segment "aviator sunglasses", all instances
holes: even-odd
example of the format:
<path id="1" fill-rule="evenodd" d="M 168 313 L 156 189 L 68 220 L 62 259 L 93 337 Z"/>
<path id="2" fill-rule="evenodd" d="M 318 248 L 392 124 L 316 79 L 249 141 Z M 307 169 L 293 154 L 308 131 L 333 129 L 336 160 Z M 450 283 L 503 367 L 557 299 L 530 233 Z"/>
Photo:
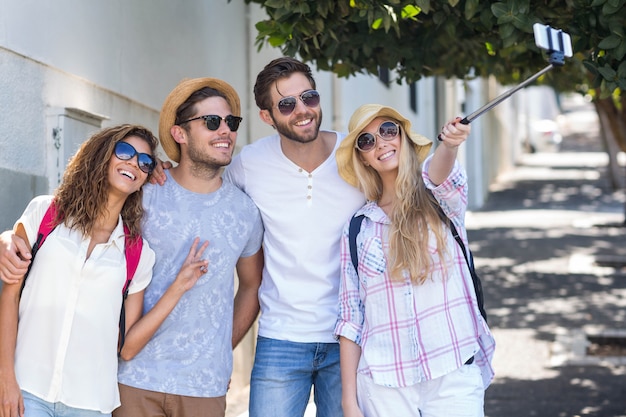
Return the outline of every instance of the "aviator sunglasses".
<path id="1" fill-rule="evenodd" d="M 134 147 L 130 144 L 126 142 L 120 141 L 115 144 L 114 152 L 116 157 L 121 160 L 126 161 L 131 160 L 137 154 L 137 161 L 139 169 L 145 173 L 150 174 L 154 169 L 156 164 L 154 159 L 151 155 L 144 153 L 138 153 Z"/>
<path id="2" fill-rule="evenodd" d="M 219 128 L 221 121 L 224 120 L 229 129 L 233 132 L 237 131 L 241 122 L 243 118 L 238 116 L 230 115 L 223 117 L 216 115 L 205 115 L 197 117 L 178 123 L 181 124 L 196 120 L 203 119 L 208 130 L 215 131 Z"/>
<path id="3" fill-rule="evenodd" d="M 317 90 L 307 90 L 302 93 L 297 97 L 295 96 L 289 96 L 285 97 L 278 101 L 277 107 L 281 114 L 287 116 L 291 114 L 295 109 L 297 102 L 298 98 L 308 107 L 317 107 L 320 102 L 320 96 Z"/>
<path id="4" fill-rule="evenodd" d="M 387 141 L 390 141 L 397 137 L 400 131 L 399 125 L 391 121 L 386 121 L 381 123 L 378 129 L 376 134 L 366 132 L 359 135 L 356 141 L 356 147 L 359 151 L 364 152 L 368 152 L 372 150 L 376 145 L 376 135 Z"/>

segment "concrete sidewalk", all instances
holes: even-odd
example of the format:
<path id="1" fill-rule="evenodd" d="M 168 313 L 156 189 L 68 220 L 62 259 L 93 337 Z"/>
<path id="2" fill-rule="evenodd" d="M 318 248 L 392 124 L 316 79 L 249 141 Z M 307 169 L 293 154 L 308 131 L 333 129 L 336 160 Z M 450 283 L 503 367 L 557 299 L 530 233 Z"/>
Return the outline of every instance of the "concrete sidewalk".
<path id="1" fill-rule="evenodd" d="M 498 343 L 494 361 L 496 379 L 487 391 L 485 409 L 487 417 L 568 416 L 626 416 L 626 318 L 626 230 L 624 226 L 624 192 L 611 193 L 605 174 L 607 155 L 597 151 L 597 141 L 583 136 L 566 137 L 559 153 L 525 155 L 520 166 L 494 186 L 487 203 L 481 210 L 468 214 L 467 223 L 470 242 L 483 283 L 489 322 Z M 609 356 L 588 355 L 587 348 L 597 340 Z"/>

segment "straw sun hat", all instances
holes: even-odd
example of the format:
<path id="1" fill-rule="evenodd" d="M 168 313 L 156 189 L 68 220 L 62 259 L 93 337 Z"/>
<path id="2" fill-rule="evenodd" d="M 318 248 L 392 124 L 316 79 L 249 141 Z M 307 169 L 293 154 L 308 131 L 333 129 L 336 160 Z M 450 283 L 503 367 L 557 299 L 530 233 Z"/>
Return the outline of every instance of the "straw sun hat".
<path id="1" fill-rule="evenodd" d="M 195 78 L 193 79 L 183 79 L 170 93 L 166 98 L 160 114 L 159 127 L 159 133 L 161 145 L 169 158 L 178 163 L 180 160 L 180 146 L 171 135 L 170 130 L 175 123 L 177 109 L 183 103 L 195 92 L 205 87 L 208 87 L 216 90 L 223 94 L 231 109 L 233 115 L 237 116 L 241 116 L 240 101 L 238 94 L 231 85 L 219 79 L 213 78 Z"/>
<path id="2" fill-rule="evenodd" d="M 421 163 L 428 155 L 432 145 L 432 141 L 421 135 L 411 131 L 411 122 L 393 108 L 377 104 L 366 104 L 358 108 L 351 117 L 348 126 L 349 133 L 343 140 L 336 152 L 336 159 L 340 176 L 348 183 L 356 187 L 358 186 L 352 158 L 355 151 L 355 143 L 357 138 L 368 124 L 378 117 L 393 119 L 399 123 L 402 129 L 416 146 L 414 148 Z"/>

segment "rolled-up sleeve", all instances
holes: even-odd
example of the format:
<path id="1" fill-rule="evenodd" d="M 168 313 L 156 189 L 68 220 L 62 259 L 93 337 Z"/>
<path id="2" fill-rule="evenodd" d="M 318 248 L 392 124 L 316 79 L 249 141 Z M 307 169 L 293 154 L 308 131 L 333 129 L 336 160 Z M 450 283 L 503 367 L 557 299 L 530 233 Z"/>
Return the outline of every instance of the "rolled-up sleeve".
<path id="1" fill-rule="evenodd" d="M 425 160 L 423 165 L 422 174 L 426 187 L 430 189 L 444 211 L 446 215 L 458 225 L 463 225 L 467 204 L 468 187 L 466 174 L 457 159 L 454 164 L 453 168 L 447 178 L 440 185 L 435 185 L 430 179 L 428 173 L 428 168 L 432 159 L 432 155 Z"/>
<path id="2" fill-rule="evenodd" d="M 364 318 L 364 307 L 360 296 L 358 275 L 351 260 L 348 235 L 348 224 L 343 229 L 340 252 L 341 256 L 341 272 L 339 292 L 339 311 L 334 333 L 336 337 L 342 336 L 360 345 Z"/>
<path id="3" fill-rule="evenodd" d="M 137 268 L 129 287 L 129 294 L 133 294 L 145 289 L 151 281 L 153 272 L 153 268 L 155 261 L 155 253 L 149 246 L 148 242 L 144 238 L 143 243 L 142 250 Z"/>

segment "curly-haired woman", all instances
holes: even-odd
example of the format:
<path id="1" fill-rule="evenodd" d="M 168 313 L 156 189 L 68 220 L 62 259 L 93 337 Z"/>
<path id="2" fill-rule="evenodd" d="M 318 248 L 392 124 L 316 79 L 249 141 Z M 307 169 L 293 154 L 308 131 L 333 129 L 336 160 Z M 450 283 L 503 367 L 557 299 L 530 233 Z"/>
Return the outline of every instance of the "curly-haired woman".
<path id="1" fill-rule="evenodd" d="M 124 302 L 127 331 L 142 317 L 143 291 L 150 281 L 155 257 L 145 240 L 125 303 L 121 294 L 127 278 L 125 255 L 126 239 L 141 239 L 141 223 L 144 212 L 142 204 L 142 188 L 154 169 L 154 153 L 159 142 L 148 129 L 135 125 L 121 125 L 104 129 L 96 133 L 83 144 L 68 164 L 61 184 L 53 195 L 39 196 L 31 201 L 15 225 L 14 234 L 25 242 L 29 249 L 37 239 L 39 227 L 52 202 L 55 208 L 54 228 L 34 258 L 27 280 L 4 284 L 0 296 L 0 417 L 81 416 L 107 416 L 120 404 L 117 381 L 118 346 L 120 313 Z M 197 261 L 206 245 L 196 252 L 197 240 L 180 274 L 186 269 L 188 276 L 199 276 L 205 271 L 206 261 Z"/>

